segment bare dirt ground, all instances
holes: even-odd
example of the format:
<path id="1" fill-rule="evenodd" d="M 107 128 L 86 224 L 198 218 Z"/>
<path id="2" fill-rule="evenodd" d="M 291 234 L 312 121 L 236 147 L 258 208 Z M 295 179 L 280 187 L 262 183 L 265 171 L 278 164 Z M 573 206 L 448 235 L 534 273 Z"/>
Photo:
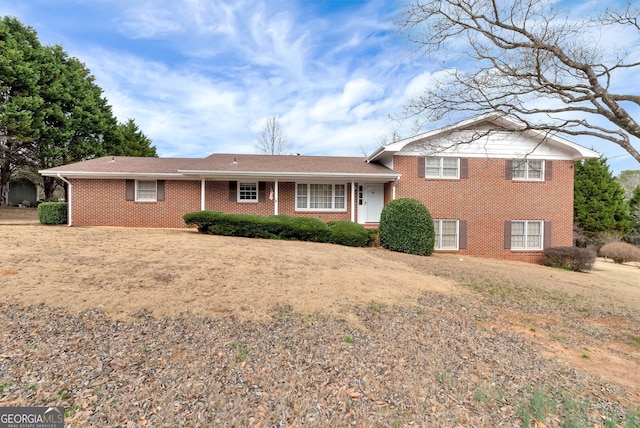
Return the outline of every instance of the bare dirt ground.
<path id="1" fill-rule="evenodd" d="M 413 256 L 372 248 L 359 249 L 323 244 L 226 238 L 199 234 L 192 229 L 172 230 L 67 227 L 19 224 L 0 209 L 0 406 L 64 405 L 68 422 L 76 426 L 590 426 L 640 426 L 640 269 L 635 265 L 617 265 L 601 260 L 590 273 L 577 273 L 528 264 L 448 255 Z"/>

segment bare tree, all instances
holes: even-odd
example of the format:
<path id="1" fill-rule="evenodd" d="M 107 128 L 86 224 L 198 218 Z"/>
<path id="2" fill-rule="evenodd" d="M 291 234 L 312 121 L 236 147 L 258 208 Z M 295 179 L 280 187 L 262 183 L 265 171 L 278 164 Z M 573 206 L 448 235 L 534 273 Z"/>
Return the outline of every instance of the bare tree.
<path id="1" fill-rule="evenodd" d="M 569 10 L 557 10 L 552 0 L 411 0 L 398 23 L 400 29 L 422 52 L 443 61 L 446 77 L 437 81 L 423 93 L 410 99 L 406 106 L 405 115 L 416 119 L 419 126 L 427 122 L 439 120 L 452 113 L 469 112 L 475 114 L 493 112 L 508 114 L 522 121 L 523 131 L 532 129 L 571 136 L 587 136 L 596 137 L 618 145 L 640 162 L 637 142 L 640 137 L 640 126 L 633 116 L 640 106 L 639 84 L 640 60 L 640 9 L 635 1 L 630 1 L 625 8 L 604 10 L 599 16 L 573 20 Z"/>
<path id="2" fill-rule="evenodd" d="M 282 155 L 287 153 L 288 143 L 286 134 L 280 125 L 277 116 L 271 116 L 266 119 L 261 130 L 256 146 L 255 146 L 258 153 L 273 155 Z"/>

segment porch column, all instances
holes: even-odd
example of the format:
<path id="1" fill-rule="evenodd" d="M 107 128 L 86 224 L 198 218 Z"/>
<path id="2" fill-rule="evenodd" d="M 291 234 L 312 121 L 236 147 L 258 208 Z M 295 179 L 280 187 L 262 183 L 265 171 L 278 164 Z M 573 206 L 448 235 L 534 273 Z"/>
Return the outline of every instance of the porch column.
<path id="1" fill-rule="evenodd" d="M 355 183 L 353 180 L 351 183 L 351 222 L 355 222 Z"/>
<path id="2" fill-rule="evenodd" d="M 278 208 L 279 210 L 278 201 L 279 189 L 278 184 L 279 184 L 278 180 L 275 180 L 274 185 L 275 189 L 274 190 L 274 215 L 278 215 Z"/>
<path id="3" fill-rule="evenodd" d="M 201 211 L 204 211 L 205 209 L 205 190 L 206 186 L 205 184 L 205 180 L 204 177 L 201 181 Z"/>

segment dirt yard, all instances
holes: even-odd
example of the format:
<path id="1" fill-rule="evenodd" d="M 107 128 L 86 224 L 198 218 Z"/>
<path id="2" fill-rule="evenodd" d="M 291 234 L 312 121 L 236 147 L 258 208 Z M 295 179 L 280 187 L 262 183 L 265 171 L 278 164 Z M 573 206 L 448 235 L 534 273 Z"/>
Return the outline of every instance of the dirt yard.
<path id="1" fill-rule="evenodd" d="M 191 229 L 169 230 L 70 227 L 18 224 L 4 212 L 0 218 L 0 323 L 0 406 L 63 405 L 67 411 L 67 421 L 76 426 L 595 426 L 640 426 L 640 268 L 598 261 L 592 273 L 577 273 L 528 264 L 448 255 L 412 256 L 373 248 L 359 249 L 323 244 L 242 239 L 202 235 Z"/>

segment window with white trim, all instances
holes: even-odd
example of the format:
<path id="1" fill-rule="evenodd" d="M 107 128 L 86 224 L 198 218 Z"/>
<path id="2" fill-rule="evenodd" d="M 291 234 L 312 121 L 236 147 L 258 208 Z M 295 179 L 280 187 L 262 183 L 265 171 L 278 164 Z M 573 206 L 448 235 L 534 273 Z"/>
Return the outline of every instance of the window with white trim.
<path id="1" fill-rule="evenodd" d="M 346 184 L 340 184 L 306 183 L 298 183 L 296 186 L 296 210 L 333 211 L 346 211 Z"/>
<path id="2" fill-rule="evenodd" d="M 543 236 L 544 230 L 543 221 L 535 221 L 528 220 L 524 221 L 511 221 L 511 250 L 543 250 Z"/>
<path id="3" fill-rule="evenodd" d="M 545 177 L 544 172 L 544 160 L 526 159 L 514 159 L 513 162 L 512 176 L 513 180 L 536 181 L 543 181 Z"/>
<path id="4" fill-rule="evenodd" d="M 258 202 L 258 182 L 238 182 L 237 191 L 238 192 L 237 197 L 238 202 Z"/>
<path id="5" fill-rule="evenodd" d="M 447 157 L 425 157 L 425 178 L 459 178 L 460 174 L 460 167 L 459 169 L 460 162 L 459 158 Z"/>
<path id="6" fill-rule="evenodd" d="M 434 250 L 458 250 L 458 233 L 459 229 L 457 220 L 433 220 L 435 235 Z"/>
<path id="7" fill-rule="evenodd" d="M 135 196 L 136 196 L 135 200 L 145 202 L 157 202 L 157 181 L 150 181 L 136 180 Z"/>

